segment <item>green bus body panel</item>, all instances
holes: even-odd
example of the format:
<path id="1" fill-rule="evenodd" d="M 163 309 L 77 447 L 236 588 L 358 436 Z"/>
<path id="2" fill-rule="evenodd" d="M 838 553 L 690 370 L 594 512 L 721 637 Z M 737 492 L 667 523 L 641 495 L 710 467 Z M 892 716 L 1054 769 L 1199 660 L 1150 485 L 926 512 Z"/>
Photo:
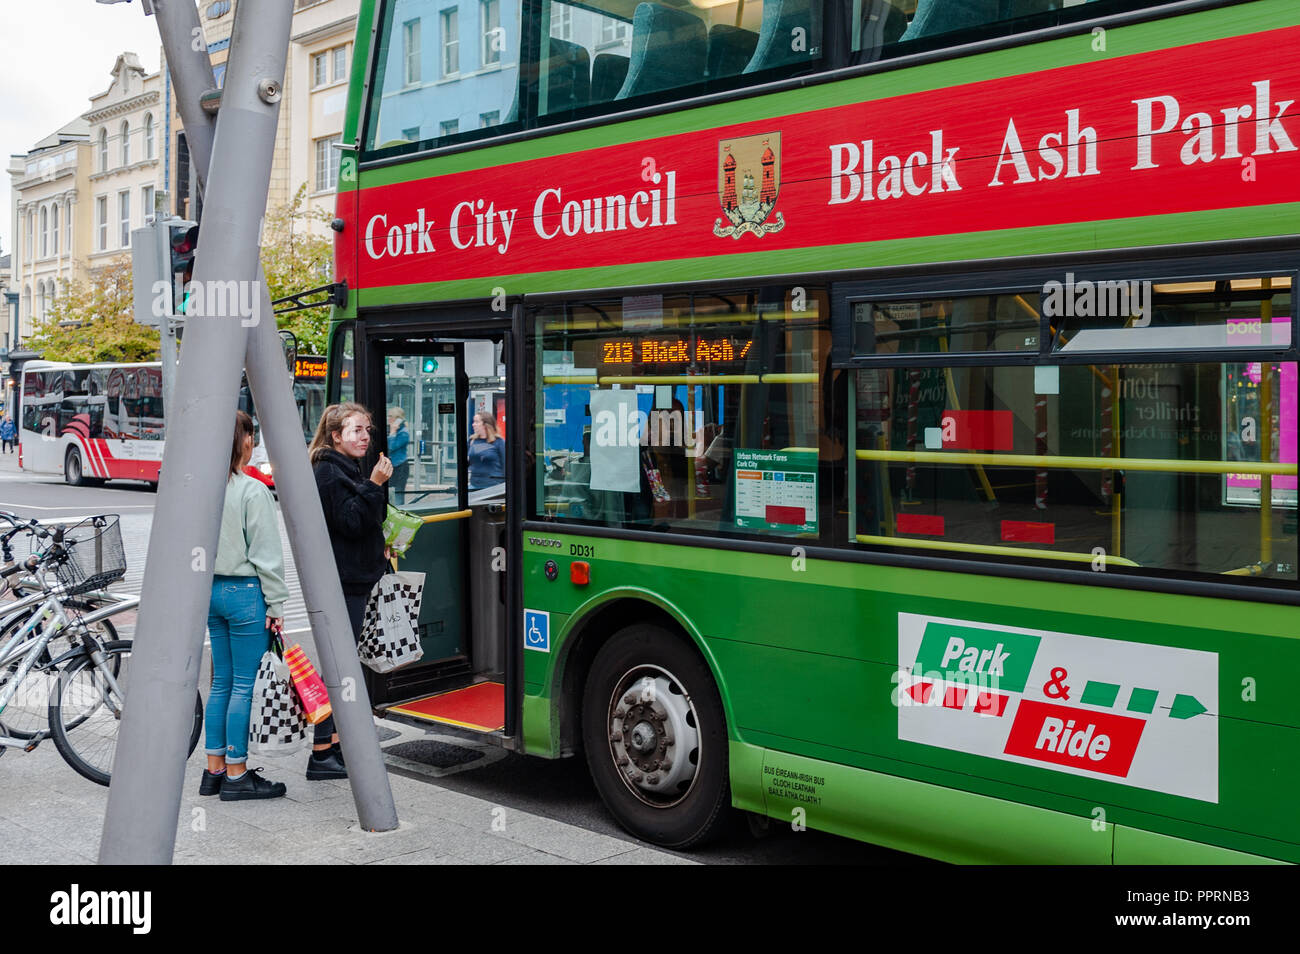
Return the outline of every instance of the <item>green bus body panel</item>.
<path id="1" fill-rule="evenodd" d="M 1118 865 L 1141 865 L 1164 864 L 1187 865 L 1238 865 L 1281 864 L 1277 860 L 1185 841 L 1152 832 L 1116 826 L 1115 834 L 1114 863 Z"/>
<path id="2" fill-rule="evenodd" d="M 560 540 L 560 549 L 523 542 L 524 606 L 551 613 L 551 652 L 525 651 L 526 691 L 535 699 L 556 697 L 571 636 L 594 608 L 613 598 L 639 598 L 667 610 L 695 642 L 717 678 L 731 739 L 820 762 L 813 774 L 827 775 L 835 765 L 1034 807 L 1082 821 L 1087 835 L 1099 808 L 1106 822 L 1267 857 L 1300 861 L 1300 817 L 1294 810 L 1294 793 L 1300 790 L 1300 711 L 1291 704 L 1290 680 L 1300 666 L 1299 609 L 1285 606 L 834 561 L 794 561 L 790 556 L 728 551 L 724 560 L 716 549 L 584 536 L 559 527 L 528 536 Z M 1216 653 L 1220 708 L 1194 717 L 1216 721 L 1218 740 L 1217 803 L 899 739 L 896 705 L 900 612 Z M 547 710 L 525 704 L 525 735 L 534 754 L 558 755 L 555 725 L 534 729 L 528 719 Z M 583 588 L 568 581 L 570 545 L 591 547 L 591 584 Z M 733 771 L 739 805 L 756 800 Z M 549 558 L 559 563 L 559 579 L 547 582 L 542 567 Z M 1171 717 L 1167 707 L 1152 718 Z"/>

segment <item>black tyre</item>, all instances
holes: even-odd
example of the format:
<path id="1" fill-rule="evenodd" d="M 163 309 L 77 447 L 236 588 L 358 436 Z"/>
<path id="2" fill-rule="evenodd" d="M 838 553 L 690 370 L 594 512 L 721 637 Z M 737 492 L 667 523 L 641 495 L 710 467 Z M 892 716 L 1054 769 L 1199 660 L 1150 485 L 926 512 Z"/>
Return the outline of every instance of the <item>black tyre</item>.
<path id="1" fill-rule="evenodd" d="M 730 800 L 726 725 L 721 701 L 709 669 L 692 646 L 674 634 L 654 625 L 638 624 L 619 631 L 596 654 L 584 688 L 582 711 L 583 738 L 589 770 L 603 801 L 621 825 L 636 836 L 661 846 L 683 849 L 700 844 L 716 834 L 729 817 Z"/>
<path id="2" fill-rule="evenodd" d="M 115 755 L 124 696 L 129 696 L 131 676 L 131 641 L 115 641 L 101 646 L 107 657 L 106 669 L 113 674 L 119 692 L 113 692 L 87 653 L 70 661 L 61 674 L 50 702 L 48 717 L 52 737 L 60 753 L 72 768 L 84 777 L 99 784 L 108 785 Z M 188 742 L 187 757 L 196 747 L 202 730 L 203 708 L 201 695 L 196 691 L 194 717 Z"/>
<path id="3" fill-rule="evenodd" d="M 47 712 L 58 674 L 47 666 L 73 646 L 65 630 L 50 640 L 5 710 L 5 720 L 12 737 L 28 740 L 48 730 Z M 116 641 L 118 634 L 110 621 L 103 620 L 91 626 L 91 630 L 101 642 Z M 29 614 L 11 622 L 0 631 L 0 644 L 4 644 L 31 620 Z M 15 675 L 23 660 L 19 657 L 0 669 L 0 687 L 6 685 Z"/>
<path id="4" fill-rule="evenodd" d="M 76 487 L 81 486 L 89 486 L 98 482 L 86 475 L 80 451 L 75 448 L 69 448 L 65 458 L 65 481 L 68 485 Z"/>

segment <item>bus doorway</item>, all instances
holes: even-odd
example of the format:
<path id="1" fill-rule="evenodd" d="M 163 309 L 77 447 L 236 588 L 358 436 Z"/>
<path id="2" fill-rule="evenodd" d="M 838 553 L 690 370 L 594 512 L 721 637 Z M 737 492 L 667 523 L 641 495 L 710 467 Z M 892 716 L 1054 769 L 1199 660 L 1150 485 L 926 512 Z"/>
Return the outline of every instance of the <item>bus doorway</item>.
<path id="1" fill-rule="evenodd" d="M 508 334 L 499 331 L 476 337 L 413 337 L 408 329 L 399 337 L 374 336 L 368 340 L 366 402 L 375 412 L 376 445 L 384 447 L 395 466 L 388 488 L 388 503 L 425 519 L 408 551 L 395 561 L 397 570 L 425 573 L 419 632 L 423 655 L 420 661 L 384 675 L 366 671 L 372 705 L 389 717 L 504 737 L 507 721 L 508 661 L 507 508 L 505 454 Z M 484 461 L 499 457 L 500 471 L 484 466 Z"/>

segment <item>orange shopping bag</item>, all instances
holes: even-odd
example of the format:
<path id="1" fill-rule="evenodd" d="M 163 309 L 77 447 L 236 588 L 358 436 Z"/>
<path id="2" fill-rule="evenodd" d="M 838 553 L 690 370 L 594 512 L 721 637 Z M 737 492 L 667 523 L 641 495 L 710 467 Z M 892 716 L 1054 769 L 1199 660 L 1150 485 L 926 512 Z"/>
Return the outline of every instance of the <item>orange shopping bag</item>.
<path id="1" fill-rule="evenodd" d="M 296 643 L 284 652 L 284 659 L 289 668 L 292 682 L 302 704 L 307 723 L 314 725 L 322 721 L 331 714 L 332 710 L 327 691 L 323 681 L 306 655 L 300 644 Z"/>

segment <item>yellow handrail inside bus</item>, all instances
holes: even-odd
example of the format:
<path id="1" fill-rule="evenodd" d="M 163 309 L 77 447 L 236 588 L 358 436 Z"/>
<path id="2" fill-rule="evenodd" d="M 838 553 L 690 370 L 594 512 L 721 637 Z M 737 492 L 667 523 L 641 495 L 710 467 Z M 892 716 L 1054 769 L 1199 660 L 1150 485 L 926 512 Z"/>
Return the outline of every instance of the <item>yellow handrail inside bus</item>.
<path id="1" fill-rule="evenodd" d="M 547 375 L 542 378 L 543 385 L 562 384 L 570 385 L 653 384 L 663 385 L 674 384 L 757 384 L 761 383 L 776 384 L 817 384 L 820 378 L 818 372 L 798 372 L 794 373 L 732 374 L 620 375 L 583 376 L 575 375 Z"/>
<path id="2" fill-rule="evenodd" d="M 1097 554 L 1062 551 L 1048 551 L 1025 548 L 919 539 L 878 536 L 858 534 L 855 539 L 861 543 L 899 547 L 909 547 L 973 553 L 995 556 L 1010 556 L 1060 560 L 1089 563 L 1100 559 L 1105 565 L 1137 567 L 1141 565 L 1127 559 L 1107 554 Z"/>
<path id="3" fill-rule="evenodd" d="M 866 460 L 957 465 L 970 465 L 1097 470 L 1117 469 L 1135 471 L 1173 473 L 1218 474 L 1238 473 L 1295 476 L 1299 472 L 1297 463 L 1273 462 L 1168 460 L 1139 458 L 1091 457 L 960 452 L 883 450 L 860 449 L 856 453 L 857 459 Z"/>
<path id="4" fill-rule="evenodd" d="M 452 511 L 428 515 L 424 517 L 422 522 L 426 524 L 463 519 L 472 516 L 473 511 L 469 509 L 458 511 Z"/>

